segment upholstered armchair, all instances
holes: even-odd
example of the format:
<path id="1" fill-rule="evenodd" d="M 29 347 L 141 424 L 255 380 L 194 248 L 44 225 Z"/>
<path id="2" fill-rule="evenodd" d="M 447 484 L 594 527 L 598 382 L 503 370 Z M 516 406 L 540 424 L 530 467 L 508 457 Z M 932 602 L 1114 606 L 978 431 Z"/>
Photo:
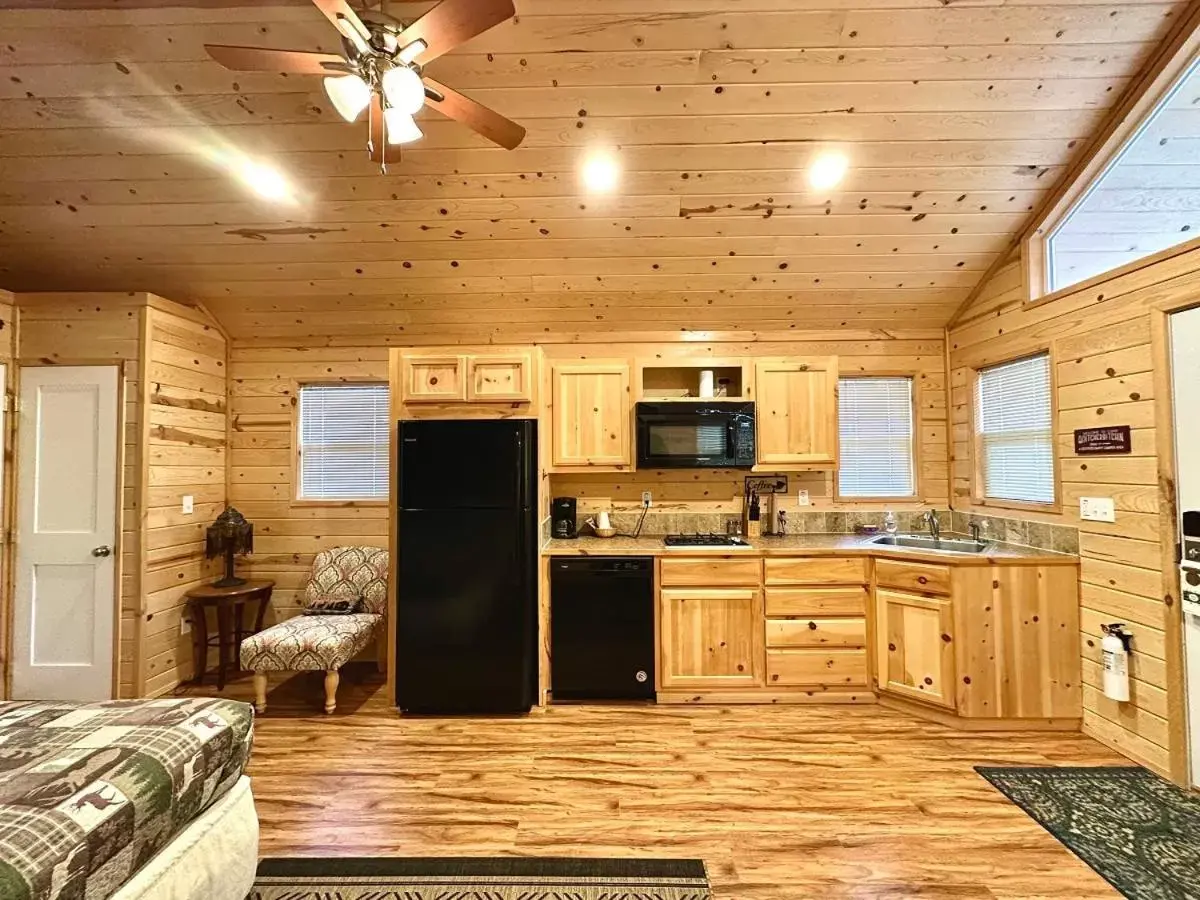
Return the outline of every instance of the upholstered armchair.
<path id="1" fill-rule="evenodd" d="M 364 649 L 378 633 L 383 624 L 387 602 L 388 550 L 374 547 L 344 546 L 321 551 L 315 557 L 311 574 L 302 599 L 304 614 L 284 621 L 246 638 L 240 646 L 241 668 L 254 672 L 255 708 L 260 713 L 265 711 L 268 673 L 286 671 L 325 671 L 325 713 L 335 711 L 340 668 Z"/>

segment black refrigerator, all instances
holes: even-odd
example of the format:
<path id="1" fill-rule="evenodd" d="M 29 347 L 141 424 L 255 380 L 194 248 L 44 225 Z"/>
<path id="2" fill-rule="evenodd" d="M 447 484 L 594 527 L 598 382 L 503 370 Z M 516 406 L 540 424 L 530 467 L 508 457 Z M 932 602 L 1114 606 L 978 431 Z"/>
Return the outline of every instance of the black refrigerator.
<path id="1" fill-rule="evenodd" d="M 537 421 L 522 420 L 427 420 L 398 423 L 398 569 L 395 631 L 397 672 L 396 703 L 402 711 L 420 714 L 526 713 L 535 702 L 537 682 Z"/>

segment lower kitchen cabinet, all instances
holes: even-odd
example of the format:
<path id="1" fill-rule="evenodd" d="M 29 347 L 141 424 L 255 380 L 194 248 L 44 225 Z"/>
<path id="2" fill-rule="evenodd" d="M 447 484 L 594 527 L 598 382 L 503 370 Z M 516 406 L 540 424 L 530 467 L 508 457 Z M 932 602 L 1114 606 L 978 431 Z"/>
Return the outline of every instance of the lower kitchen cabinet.
<path id="1" fill-rule="evenodd" d="M 864 648 L 848 649 L 805 649 L 769 648 L 766 653 L 767 687 L 806 687 L 811 689 L 864 688 L 868 682 L 868 665 L 867 652 Z"/>
<path id="2" fill-rule="evenodd" d="M 879 588 L 876 592 L 877 667 L 879 689 L 950 708 L 955 706 L 955 648 L 953 644 L 953 605 L 949 598 L 913 594 Z"/>
<path id="3" fill-rule="evenodd" d="M 761 686 L 762 634 L 762 608 L 761 591 L 756 588 L 728 587 L 712 588 L 662 588 L 660 592 L 660 682 L 663 689 L 720 689 Z"/>

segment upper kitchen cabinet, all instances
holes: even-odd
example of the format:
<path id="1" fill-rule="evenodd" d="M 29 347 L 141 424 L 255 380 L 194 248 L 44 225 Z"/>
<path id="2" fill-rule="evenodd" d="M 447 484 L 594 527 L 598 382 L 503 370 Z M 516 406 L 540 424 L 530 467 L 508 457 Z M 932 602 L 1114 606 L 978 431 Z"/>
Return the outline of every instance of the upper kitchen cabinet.
<path id="1" fill-rule="evenodd" d="M 404 353 L 401 364 L 401 398 L 404 403 L 466 401 L 466 377 L 467 359 L 465 355 L 429 354 L 418 354 Z"/>
<path id="2" fill-rule="evenodd" d="M 466 387 L 468 401 L 477 402 L 503 401 L 508 402 L 531 402 L 533 394 L 532 389 L 533 366 L 529 352 L 510 355 L 472 355 L 468 357 Z"/>
<path id="3" fill-rule="evenodd" d="M 534 348 L 504 348 L 475 350 L 471 348 L 429 348 L 401 351 L 398 377 L 400 402 L 406 405 L 438 404 L 459 406 L 469 416 L 472 408 L 481 409 L 484 416 L 488 407 L 476 407 L 477 404 L 507 404 L 510 409 L 513 405 L 532 404 L 535 398 L 536 369 Z"/>
<path id="4" fill-rule="evenodd" d="M 757 402 L 757 463 L 775 470 L 835 466 L 837 459 L 837 392 L 838 370 L 836 356 L 779 360 L 759 360 L 755 366 Z"/>
<path id="5" fill-rule="evenodd" d="M 551 387 L 552 467 L 556 470 L 577 471 L 581 469 L 617 471 L 630 469 L 632 465 L 630 367 L 627 361 L 555 362 L 551 364 Z"/>

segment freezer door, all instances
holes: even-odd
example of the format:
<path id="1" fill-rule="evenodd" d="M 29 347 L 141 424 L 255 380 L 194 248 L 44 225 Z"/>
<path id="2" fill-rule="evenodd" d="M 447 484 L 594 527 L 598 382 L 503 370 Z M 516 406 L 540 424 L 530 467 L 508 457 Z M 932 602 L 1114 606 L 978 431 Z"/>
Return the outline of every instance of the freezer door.
<path id="1" fill-rule="evenodd" d="M 398 443 L 399 505 L 405 509 L 474 509 L 531 508 L 535 506 L 536 480 L 536 443 L 535 424 L 530 420 L 423 420 L 400 422 Z"/>
<path id="2" fill-rule="evenodd" d="M 534 565 L 528 515 L 506 510 L 404 511 L 400 513 L 396 636 L 397 646 L 397 705 L 404 711 L 423 713 L 526 712 L 533 703 L 536 675 Z"/>

